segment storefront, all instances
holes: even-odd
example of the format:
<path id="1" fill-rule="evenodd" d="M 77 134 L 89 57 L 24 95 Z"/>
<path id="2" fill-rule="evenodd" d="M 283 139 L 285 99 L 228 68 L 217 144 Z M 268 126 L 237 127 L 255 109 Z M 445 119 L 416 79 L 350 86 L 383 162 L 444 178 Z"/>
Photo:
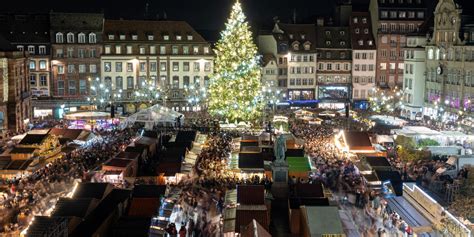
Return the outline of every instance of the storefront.
<path id="1" fill-rule="evenodd" d="M 363 110 L 367 110 L 369 107 L 370 103 L 366 100 L 360 100 L 358 101 L 354 101 L 353 104 L 353 109 Z"/>
<path id="2" fill-rule="evenodd" d="M 314 100 L 315 96 L 315 94 L 314 90 L 306 89 L 289 89 L 288 92 L 288 97 L 287 97 L 289 101 L 301 101 Z"/>

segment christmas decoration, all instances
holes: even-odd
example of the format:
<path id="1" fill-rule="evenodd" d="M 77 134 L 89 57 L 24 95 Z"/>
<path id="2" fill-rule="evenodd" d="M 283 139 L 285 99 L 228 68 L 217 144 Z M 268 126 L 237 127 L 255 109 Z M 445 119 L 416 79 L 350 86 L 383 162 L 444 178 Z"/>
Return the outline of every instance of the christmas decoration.
<path id="1" fill-rule="evenodd" d="M 225 29 L 221 34 L 221 39 L 217 42 L 215 52 L 216 56 L 215 63 L 215 72 L 211 78 L 209 90 L 208 106 L 210 114 L 223 119 L 245 121 L 252 121 L 258 118 L 261 114 L 263 106 L 261 90 L 259 59 L 257 55 L 257 48 L 253 41 L 251 32 L 240 4 L 237 0 L 233 7 Z"/>

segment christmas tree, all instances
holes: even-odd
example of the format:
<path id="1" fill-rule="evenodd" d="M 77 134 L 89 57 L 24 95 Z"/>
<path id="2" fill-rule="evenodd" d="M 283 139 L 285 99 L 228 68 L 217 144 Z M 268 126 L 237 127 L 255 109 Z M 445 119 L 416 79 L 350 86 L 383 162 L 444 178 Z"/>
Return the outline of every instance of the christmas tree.
<path id="1" fill-rule="evenodd" d="M 261 95 L 260 68 L 258 63 L 257 48 L 253 41 L 251 32 L 245 16 L 242 11 L 241 4 L 237 1 L 233 7 L 225 29 L 221 34 L 221 39 L 217 42 L 215 52 L 216 56 L 215 63 L 215 72 L 211 78 L 209 93 L 209 111 L 211 115 L 232 121 L 253 121 L 259 117 L 263 106 Z"/>

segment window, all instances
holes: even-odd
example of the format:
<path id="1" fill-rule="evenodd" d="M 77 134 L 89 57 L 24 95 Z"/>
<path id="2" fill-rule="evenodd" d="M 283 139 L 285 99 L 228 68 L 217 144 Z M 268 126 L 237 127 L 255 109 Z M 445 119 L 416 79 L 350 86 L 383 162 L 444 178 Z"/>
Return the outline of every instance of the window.
<path id="1" fill-rule="evenodd" d="M 422 19 L 424 18 L 424 12 L 420 11 L 421 12 L 417 12 L 417 18 Z"/>
<path id="2" fill-rule="evenodd" d="M 64 66 L 62 65 L 58 65 L 57 69 L 58 67 L 58 74 L 64 74 Z"/>
<path id="3" fill-rule="evenodd" d="M 342 59 L 346 58 L 346 53 L 344 52 L 340 52 L 340 58 Z"/>
<path id="4" fill-rule="evenodd" d="M 95 58 L 96 56 L 96 49 L 90 49 L 89 54 L 91 58 Z"/>
<path id="5" fill-rule="evenodd" d="M 390 18 L 397 18 L 397 12 L 395 11 L 390 11 Z"/>
<path id="6" fill-rule="evenodd" d="M 193 46 L 193 54 L 198 54 L 199 52 L 199 46 Z"/>
<path id="7" fill-rule="evenodd" d="M 108 37 L 109 40 L 114 40 L 114 35 L 113 34 L 109 34 Z"/>
<path id="8" fill-rule="evenodd" d="M 84 64 L 80 64 L 79 67 L 79 73 L 86 73 L 86 65 Z"/>
<path id="9" fill-rule="evenodd" d="M 183 79 L 183 85 L 184 87 L 188 87 L 190 83 L 190 79 L 189 76 L 184 76 Z"/>
<path id="10" fill-rule="evenodd" d="M 128 46 L 130 45 L 126 46 L 126 53 L 128 54 L 132 54 L 132 46 Z"/>
<path id="11" fill-rule="evenodd" d="M 364 30 L 364 34 L 368 34 L 369 32 L 368 28 L 365 28 Z"/>
<path id="12" fill-rule="evenodd" d="M 134 87 L 134 78 L 132 76 L 128 76 L 130 77 L 127 77 L 127 89 L 133 89 Z"/>
<path id="13" fill-rule="evenodd" d="M 42 55 L 46 54 L 46 47 L 44 46 L 39 46 L 39 54 Z"/>
<path id="14" fill-rule="evenodd" d="M 139 51 L 140 54 L 145 54 L 146 52 L 146 50 L 144 46 L 140 46 Z"/>
<path id="15" fill-rule="evenodd" d="M 85 58 L 85 50 L 83 49 L 78 49 L 78 58 Z"/>
<path id="16" fill-rule="evenodd" d="M 209 48 L 210 47 L 204 47 L 204 54 L 209 54 L 210 53 Z"/>
<path id="17" fill-rule="evenodd" d="M 205 62 L 204 67 L 204 71 L 209 72 L 211 69 L 211 63 L 209 62 Z"/>
<path id="18" fill-rule="evenodd" d="M 73 64 L 69 64 L 67 68 L 68 68 L 68 73 L 74 73 L 75 71 L 75 65 Z"/>
<path id="19" fill-rule="evenodd" d="M 160 62 L 160 71 L 163 72 L 167 71 L 167 63 L 165 62 Z"/>
<path id="20" fill-rule="evenodd" d="M 62 33 L 56 33 L 56 43 L 63 43 L 64 42 L 63 35 Z"/>
<path id="21" fill-rule="evenodd" d="M 84 33 L 79 33 L 78 36 L 78 43 L 86 43 L 86 38 Z"/>
<path id="22" fill-rule="evenodd" d="M 359 91 L 356 89 L 354 89 L 354 96 L 353 94 L 354 98 L 358 98 L 359 96 Z"/>
<path id="23" fill-rule="evenodd" d="M 118 72 L 122 72 L 122 62 L 116 62 L 115 65 L 115 71 Z"/>
<path id="24" fill-rule="evenodd" d="M 156 72 L 157 70 L 157 63 L 155 62 L 150 62 L 150 71 L 152 72 Z"/>
<path id="25" fill-rule="evenodd" d="M 39 69 L 41 70 L 45 70 L 47 68 L 46 61 L 47 60 L 40 60 L 39 63 Z"/>
<path id="26" fill-rule="evenodd" d="M 97 65 L 95 64 L 91 64 L 89 65 L 90 71 L 90 73 L 97 73 Z"/>
<path id="27" fill-rule="evenodd" d="M 170 40 L 169 39 L 169 35 L 163 35 L 163 39 L 166 41 Z"/>
<path id="28" fill-rule="evenodd" d="M 47 75 L 43 74 L 41 74 L 40 77 L 40 86 L 48 86 L 47 79 Z"/>
<path id="29" fill-rule="evenodd" d="M 181 39 L 182 41 L 182 36 L 180 35 L 176 35 L 176 40 L 180 41 Z"/>
<path id="30" fill-rule="evenodd" d="M 19 51 L 23 52 L 24 50 L 24 46 L 20 45 L 17 46 L 18 51 Z"/>
<path id="31" fill-rule="evenodd" d="M 373 41 L 372 40 L 368 40 L 367 43 L 370 47 L 371 46 L 373 45 Z"/>
<path id="32" fill-rule="evenodd" d="M 115 89 L 123 89 L 123 77 L 117 76 L 119 77 L 115 77 Z"/>
<path id="33" fill-rule="evenodd" d="M 90 33 L 89 36 L 89 43 L 94 43 L 95 45 L 96 41 L 96 34 L 94 33 Z"/>
<path id="34" fill-rule="evenodd" d="M 332 65 L 333 64 L 330 63 L 326 64 L 327 70 L 332 70 Z"/>
<path id="35" fill-rule="evenodd" d="M 133 36 L 132 34 L 132 40 L 137 40 L 138 38 L 138 36 L 134 34 Z"/>
<path id="36" fill-rule="evenodd" d="M 64 95 L 65 85 L 63 80 L 58 80 L 58 87 L 57 85 L 58 90 L 58 92 L 57 90 L 58 95 Z"/>
<path id="37" fill-rule="evenodd" d="M 76 81 L 72 80 L 69 80 L 68 83 L 68 94 L 71 95 L 75 95 L 76 93 Z"/>
<path id="38" fill-rule="evenodd" d="M 363 17 L 365 18 L 362 18 L 362 22 L 363 24 L 367 24 L 367 18 Z"/>
<path id="39" fill-rule="evenodd" d="M 340 41 L 340 45 L 343 46 L 345 46 L 345 41 Z"/>
<path id="40" fill-rule="evenodd" d="M 166 54 L 166 46 L 160 46 L 160 54 Z"/>
<path id="41" fill-rule="evenodd" d="M 29 64 L 29 69 L 31 70 L 35 70 L 36 68 L 36 62 L 33 60 L 31 60 Z"/>
<path id="42" fill-rule="evenodd" d="M 194 84 L 198 85 L 199 87 L 200 85 L 200 76 L 194 76 Z"/>
<path id="43" fill-rule="evenodd" d="M 360 32 L 359 28 L 356 28 L 355 31 L 356 34 L 359 34 Z"/>
<path id="44" fill-rule="evenodd" d="M 150 46 L 150 54 L 156 54 L 156 46 Z"/>
<path id="45" fill-rule="evenodd" d="M 121 54 L 121 46 L 120 45 L 116 45 L 115 48 L 115 53 L 117 54 Z"/>
<path id="46" fill-rule="evenodd" d="M 179 88 L 179 77 L 177 76 L 173 76 L 172 83 L 172 88 L 175 89 Z"/>
<path id="47" fill-rule="evenodd" d="M 359 18 L 355 17 L 354 16 L 353 21 L 356 25 L 358 23 L 358 19 Z"/>
<path id="48" fill-rule="evenodd" d="M 33 46 L 28 46 L 28 52 L 31 54 L 35 54 L 35 47 Z"/>
<path id="49" fill-rule="evenodd" d="M 86 95 L 86 90 L 87 86 L 86 85 L 86 80 L 79 80 L 79 94 L 82 95 Z"/>
<path id="50" fill-rule="evenodd" d="M 146 72 L 146 62 L 140 62 L 139 65 L 140 72 Z"/>
<path id="51" fill-rule="evenodd" d="M 187 35 L 187 40 L 189 41 L 193 40 L 193 35 Z"/>
<path id="52" fill-rule="evenodd" d="M 404 11 L 400 11 L 398 15 L 399 18 L 406 18 L 406 12 Z"/>
<path id="53" fill-rule="evenodd" d="M 183 71 L 187 72 L 191 69 L 190 68 L 189 62 L 183 62 Z"/>
<path id="54" fill-rule="evenodd" d="M 193 65 L 194 71 L 195 72 L 199 72 L 200 70 L 200 63 L 199 62 L 195 62 L 193 63 L 194 67 Z"/>
<path id="55" fill-rule="evenodd" d="M 74 34 L 72 33 L 68 33 L 67 36 L 67 43 L 74 43 Z"/>
<path id="56" fill-rule="evenodd" d="M 111 72 L 111 62 L 104 62 L 104 71 L 107 72 Z"/>
<path id="57" fill-rule="evenodd" d="M 381 18 L 388 18 L 388 12 L 386 11 L 381 11 Z"/>
<path id="58" fill-rule="evenodd" d="M 107 54 L 110 54 L 111 52 L 111 46 L 107 45 L 106 47 L 105 45 L 105 52 L 103 53 Z"/>
<path id="59" fill-rule="evenodd" d="M 207 87 L 209 86 L 210 80 L 208 76 L 204 76 L 204 86 Z"/>
<path id="60" fill-rule="evenodd" d="M 148 35 L 147 39 L 148 37 L 148 41 L 149 39 L 150 41 L 154 40 L 154 36 L 152 35 Z"/>
<path id="61" fill-rule="evenodd" d="M 179 71 L 179 62 L 174 62 L 173 61 L 172 66 L 173 71 Z"/>
<path id="62" fill-rule="evenodd" d="M 358 44 L 361 46 L 362 46 L 364 41 L 362 40 L 358 40 Z"/>
<path id="63" fill-rule="evenodd" d="M 31 74 L 30 77 L 30 85 L 35 86 L 36 86 L 37 83 L 36 76 L 35 74 Z"/>
<path id="64" fill-rule="evenodd" d="M 326 45 L 329 46 L 331 45 L 331 41 L 327 40 L 329 41 L 326 41 Z"/>
<path id="65" fill-rule="evenodd" d="M 183 46 L 183 54 L 187 55 L 188 53 L 189 55 L 189 46 Z"/>
<path id="66" fill-rule="evenodd" d="M 172 54 L 178 54 L 178 46 L 172 46 Z"/>

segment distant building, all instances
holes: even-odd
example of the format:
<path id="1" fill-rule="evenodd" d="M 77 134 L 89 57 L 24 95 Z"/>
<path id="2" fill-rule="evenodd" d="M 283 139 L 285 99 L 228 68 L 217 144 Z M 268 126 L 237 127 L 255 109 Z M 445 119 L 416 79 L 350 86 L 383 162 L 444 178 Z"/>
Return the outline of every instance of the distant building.
<path id="1" fill-rule="evenodd" d="M 470 126 L 472 126 L 474 107 L 474 31 L 472 16 L 462 15 L 462 9 L 452 0 L 440 0 L 436 7 L 434 14 L 434 30 L 432 35 L 426 46 L 426 75 L 425 104 L 426 108 L 423 113 L 427 116 L 443 121 L 459 121 L 463 123 L 469 122 Z"/>
<path id="2" fill-rule="evenodd" d="M 55 115 L 61 114 L 60 109 L 79 106 L 88 104 L 85 97 L 90 96 L 89 90 L 91 85 L 90 81 L 100 78 L 100 56 L 102 52 L 102 33 L 104 18 L 103 14 L 89 13 L 60 13 L 52 12 L 50 15 L 50 27 L 52 63 L 51 68 L 52 75 L 51 94 L 54 100 L 49 103 L 44 103 L 37 106 L 51 109 L 53 106 L 55 109 Z"/>
<path id="3" fill-rule="evenodd" d="M 406 34 L 411 33 L 418 32 L 419 27 L 424 21 L 427 16 L 426 6 L 424 0 L 370 0 L 370 9 L 373 34 L 376 39 L 377 53 L 377 66 L 376 70 L 377 80 L 377 85 L 381 87 L 388 87 L 393 88 L 396 86 L 401 87 L 403 82 L 404 60 L 403 49 L 406 45 Z"/>
<path id="4" fill-rule="evenodd" d="M 376 88 L 375 80 L 376 82 L 376 69 L 377 65 L 376 61 L 377 55 L 375 41 L 372 33 L 370 13 L 368 12 L 353 12 L 351 16 L 350 24 L 352 47 L 352 96 L 354 107 L 358 109 L 367 109 L 368 105 L 368 99 L 372 94 L 373 90 Z"/>
<path id="5" fill-rule="evenodd" d="M 31 104 L 31 96 L 29 80 L 28 58 L 25 52 L 15 51 L 16 49 L 12 49 L 9 45 L 3 48 L 0 44 L 0 82 L 2 86 L 0 88 L 0 120 L 2 133 L 4 133 L 8 130 L 17 132 L 19 131 L 26 130 L 27 125 L 32 117 Z"/>
<path id="6" fill-rule="evenodd" d="M 145 101 L 136 98 L 135 92 L 145 90 L 149 87 L 162 88 L 159 92 L 160 96 L 167 96 L 168 106 L 180 111 L 197 110 L 196 106 L 188 104 L 185 88 L 193 86 L 197 89 L 202 88 L 207 88 L 209 84 L 209 76 L 213 71 L 213 56 L 210 45 L 187 23 L 183 21 L 147 21 L 125 20 L 106 20 L 104 24 L 104 38 L 103 53 L 101 57 L 101 81 L 110 92 L 110 98 L 123 102 L 118 105 L 123 106 L 125 112 L 134 112 L 140 108 L 146 107 L 146 104 L 137 104 L 136 101 Z"/>

